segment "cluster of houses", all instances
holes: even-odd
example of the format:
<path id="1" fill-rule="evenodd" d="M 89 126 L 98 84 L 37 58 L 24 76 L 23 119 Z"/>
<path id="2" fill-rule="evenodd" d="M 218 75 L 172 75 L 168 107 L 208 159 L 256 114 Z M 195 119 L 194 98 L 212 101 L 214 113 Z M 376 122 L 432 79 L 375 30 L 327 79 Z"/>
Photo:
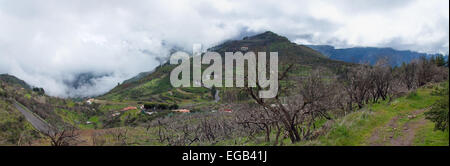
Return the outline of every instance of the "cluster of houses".
<path id="1" fill-rule="evenodd" d="M 121 112 L 124 112 L 132 110 L 141 110 L 141 113 L 148 115 L 151 115 L 157 112 L 153 109 L 146 109 L 144 105 L 140 105 L 139 108 L 134 106 L 131 106 L 125 107 L 118 111 L 115 111 L 112 115 L 111 113 L 112 117 L 115 117 L 121 115 Z M 227 107 L 222 107 L 221 109 L 217 110 L 213 110 L 210 112 L 215 112 L 220 111 L 218 112 L 232 113 L 233 111 L 233 110 Z M 170 111 L 180 113 L 191 113 L 191 110 L 187 109 L 175 109 Z M 92 98 L 85 101 L 88 104 L 93 104 L 95 101 L 96 100 Z"/>
<path id="2" fill-rule="evenodd" d="M 116 112 L 112 114 L 113 117 L 118 116 L 123 112 L 133 110 L 138 110 L 138 108 L 137 107 L 129 106 L 130 107 L 126 107 L 120 110 L 120 112 Z M 157 112 L 154 110 L 150 110 L 145 108 L 144 105 L 141 105 L 139 108 L 140 111 L 141 109 L 141 113 L 148 115 L 152 115 L 153 114 Z M 176 110 L 172 110 L 172 112 L 183 113 L 190 113 L 190 110 L 186 109 L 174 109 Z"/>
<path id="3" fill-rule="evenodd" d="M 122 109 L 119 111 L 121 112 L 116 112 L 112 114 L 113 117 L 118 116 L 122 113 L 119 113 L 122 112 L 133 110 L 137 110 L 138 108 L 137 107 L 129 106 L 130 107 L 126 107 Z"/>

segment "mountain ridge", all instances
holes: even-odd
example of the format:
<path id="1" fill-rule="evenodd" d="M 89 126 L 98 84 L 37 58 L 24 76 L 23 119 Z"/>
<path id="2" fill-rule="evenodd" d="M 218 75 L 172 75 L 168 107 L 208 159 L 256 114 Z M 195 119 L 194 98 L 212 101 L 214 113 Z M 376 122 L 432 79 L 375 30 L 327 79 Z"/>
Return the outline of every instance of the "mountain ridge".
<path id="1" fill-rule="evenodd" d="M 23 88 L 30 90 L 32 87 L 27 83 L 23 80 L 20 79 L 15 76 L 7 74 L 0 74 L 0 81 L 2 81 L 9 84 L 12 84 L 21 86 Z"/>
<path id="2" fill-rule="evenodd" d="M 243 37 L 241 40 L 229 40 L 206 50 L 217 52 L 225 57 L 225 52 L 235 52 L 240 51 L 245 53 L 249 51 L 258 52 L 278 52 L 279 62 L 279 67 L 281 68 L 290 63 L 295 64 L 297 68 L 303 68 L 296 71 L 298 75 L 306 70 L 318 67 L 324 67 L 334 72 L 338 72 L 347 66 L 352 66 L 354 64 L 333 60 L 310 48 L 303 45 L 299 45 L 290 41 L 285 37 L 269 31 L 252 36 Z M 169 75 L 171 70 L 178 65 L 170 65 L 168 62 L 156 68 L 150 72 L 144 72 L 122 83 L 103 95 L 99 96 L 101 99 L 118 100 L 131 100 L 169 102 L 175 101 L 178 102 L 187 100 L 202 101 L 207 101 L 213 98 L 210 94 L 208 89 L 204 88 L 173 88 L 170 83 Z"/>
<path id="3" fill-rule="evenodd" d="M 409 50 L 399 50 L 389 47 L 362 47 L 340 48 L 336 49 L 334 46 L 328 45 L 305 45 L 323 54 L 331 59 L 343 61 L 353 63 L 368 63 L 372 65 L 376 63 L 379 59 L 383 58 L 387 58 L 391 66 L 399 66 L 403 63 L 408 63 L 416 59 L 423 57 L 430 58 L 441 54 L 430 54 L 417 52 Z"/>

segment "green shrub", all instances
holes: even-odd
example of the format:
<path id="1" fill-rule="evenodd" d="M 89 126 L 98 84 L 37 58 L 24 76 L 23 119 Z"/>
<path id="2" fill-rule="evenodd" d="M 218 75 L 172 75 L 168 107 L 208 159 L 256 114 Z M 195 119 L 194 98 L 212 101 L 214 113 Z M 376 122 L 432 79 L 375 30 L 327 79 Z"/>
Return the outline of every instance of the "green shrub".
<path id="1" fill-rule="evenodd" d="M 173 104 L 169 106 L 169 109 L 178 109 L 179 107 L 179 105 L 175 104 Z"/>
<path id="2" fill-rule="evenodd" d="M 435 124 L 435 129 L 436 129 L 444 131 L 449 129 L 449 91 L 448 84 L 445 84 L 444 87 L 434 94 L 441 96 L 443 97 L 441 98 L 432 105 L 432 109 L 430 111 L 426 112 L 425 113 L 426 119 L 428 119 L 434 122 Z"/>
<path id="3" fill-rule="evenodd" d="M 421 98 L 420 97 L 417 92 L 418 91 L 414 91 L 410 93 L 407 97 L 407 99 L 417 100 Z"/>
<path id="4" fill-rule="evenodd" d="M 2 89 L 0 89 L 0 97 L 7 97 L 7 96 L 6 92 Z"/>
<path id="5" fill-rule="evenodd" d="M 147 109 L 158 109 L 163 110 L 170 109 L 170 108 L 169 104 L 163 103 L 146 103 L 145 105 L 144 103 L 144 108 Z"/>
<path id="6" fill-rule="evenodd" d="M 31 89 L 39 95 L 44 95 L 45 94 L 45 90 L 42 88 L 34 87 L 36 88 Z"/>
<path id="7" fill-rule="evenodd" d="M 145 103 L 144 106 L 145 109 L 155 109 L 157 104 L 158 103 Z"/>
<path id="8" fill-rule="evenodd" d="M 163 103 L 159 103 L 161 104 L 158 104 L 156 108 L 158 109 L 165 110 L 169 108 L 169 104 Z"/>

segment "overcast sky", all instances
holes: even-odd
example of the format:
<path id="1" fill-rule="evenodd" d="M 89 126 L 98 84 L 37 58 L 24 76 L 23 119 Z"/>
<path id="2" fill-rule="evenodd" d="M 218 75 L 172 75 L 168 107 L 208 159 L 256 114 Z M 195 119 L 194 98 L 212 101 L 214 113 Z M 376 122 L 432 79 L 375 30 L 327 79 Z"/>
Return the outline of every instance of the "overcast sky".
<path id="1" fill-rule="evenodd" d="M 259 0 L 195 0 L 190 1 L 180 0 L 171 1 L 167 0 L 47 0 L 0 0 L 0 73 L 12 74 L 35 86 L 44 87 L 48 94 L 62 97 L 96 95 L 106 92 L 122 81 L 144 71 L 152 70 L 158 63 L 154 57 L 167 55 L 169 49 L 175 46 L 190 49 L 194 43 L 200 43 L 207 47 L 213 46 L 225 40 L 241 37 L 245 34 L 253 34 L 269 30 L 284 36 L 299 44 L 327 44 L 339 47 L 367 46 L 388 47 L 431 53 L 449 53 L 449 0 L 332 0 L 328 1 L 276 0 L 263 1 Z M 87 84 L 76 89 L 68 87 L 66 83 L 74 80 L 76 76 L 83 73 L 90 73 L 100 76 L 93 80 L 93 85 Z"/>

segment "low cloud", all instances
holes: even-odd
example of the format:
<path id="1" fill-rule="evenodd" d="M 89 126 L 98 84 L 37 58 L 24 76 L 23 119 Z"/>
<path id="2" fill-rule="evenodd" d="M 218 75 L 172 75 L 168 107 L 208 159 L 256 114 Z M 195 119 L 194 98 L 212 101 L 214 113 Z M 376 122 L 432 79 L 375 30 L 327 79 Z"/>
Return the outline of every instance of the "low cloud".
<path id="1" fill-rule="evenodd" d="M 77 1 L 44 0 L 38 1 L 16 0 L 18 1 L 0 0 L 0 73 L 7 73 L 15 75 L 34 86 L 44 87 L 49 95 L 66 97 L 98 95 L 106 92 L 124 80 L 144 71 L 150 71 L 160 63 L 154 58 L 167 56 L 171 49 L 175 47 L 190 50 L 193 43 L 202 43 L 204 47 L 211 47 L 226 40 L 239 38 L 268 30 L 281 34 L 300 44 L 330 44 L 338 47 L 367 46 L 392 47 L 432 53 L 439 52 L 448 53 L 449 43 L 449 2 L 440 0 L 407 0 L 387 1 L 383 0 L 363 1 L 346 0 L 342 1 L 301 1 L 293 0 L 281 1 L 271 0 L 262 2 L 256 0 L 172 1 L 153 1 L 135 0 L 131 1 L 113 0 Z M 92 78 L 87 83 L 73 86 L 79 75 L 91 74 Z"/>

